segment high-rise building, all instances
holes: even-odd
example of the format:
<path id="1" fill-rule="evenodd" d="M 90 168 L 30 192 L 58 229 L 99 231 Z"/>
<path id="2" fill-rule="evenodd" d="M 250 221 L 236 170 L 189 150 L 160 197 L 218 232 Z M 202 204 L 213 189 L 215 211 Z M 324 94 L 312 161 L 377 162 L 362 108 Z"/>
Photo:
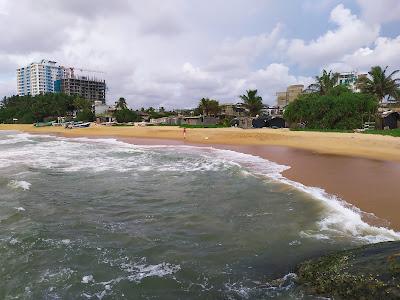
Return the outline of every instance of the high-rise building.
<path id="1" fill-rule="evenodd" d="M 74 67 L 65 67 L 56 65 L 56 62 L 47 60 L 42 60 L 38 63 L 32 63 L 28 66 L 17 69 L 17 87 L 18 95 L 23 96 L 28 95 L 35 96 L 40 94 L 61 92 L 70 95 L 77 95 L 92 102 L 97 101 L 105 102 L 106 85 L 104 80 L 97 79 L 93 77 L 77 75 Z M 76 69 L 81 72 L 98 72 L 88 70 Z"/>
<path id="2" fill-rule="evenodd" d="M 106 92 L 106 84 L 104 80 L 93 78 L 89 78 L 85 76 L 77 76 L 73 76 L 67 77 L 60 79 L 55 82 L 55 92 L 62 92 L 69 95 L 79 96 L 94 103 L 97 101 L 101 101 L 102 104 L 106 102 L 105 96 Z"/>
<path id="3" fill-rule="evenodd" d="M 35 95 L 54 92 L 54 83 L 57 79 L 62 77 L 64 75 L 64 71 L 62 67 L 56 65 L 56 62 L 47 60 L 43 60 L 37 63 L 32 63 L 28 66 L 17 69 L 17 87 L 18 95 L 22 96 L 29 95 L 35 96 Z"/>

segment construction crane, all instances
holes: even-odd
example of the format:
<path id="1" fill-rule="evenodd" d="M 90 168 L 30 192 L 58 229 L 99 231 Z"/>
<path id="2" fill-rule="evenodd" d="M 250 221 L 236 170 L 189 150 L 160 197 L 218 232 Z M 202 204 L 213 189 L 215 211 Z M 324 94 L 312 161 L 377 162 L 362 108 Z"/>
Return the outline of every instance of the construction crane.
<path id="1" fill-rule="evenodd" d="M 106 73 L 102 71 L 94 70 L 86 69 L 78 67 L 66 67 L 64 68 L 69 69 L 73 71 L 77 70 L 78 71 L 83 72 L 98 73 L 104 74 Z"/>

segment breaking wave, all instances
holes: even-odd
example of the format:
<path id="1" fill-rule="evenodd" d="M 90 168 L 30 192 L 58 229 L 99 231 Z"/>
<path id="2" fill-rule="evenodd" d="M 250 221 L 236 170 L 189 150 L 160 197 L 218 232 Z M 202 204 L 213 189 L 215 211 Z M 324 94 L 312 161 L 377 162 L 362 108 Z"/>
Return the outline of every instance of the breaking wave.
<path id="1" fill-rule="evenodd" d="M 26 141 L 28 145 L 19 147 L 12 151 L 0 151 L 0 167 L 11 165 L 17 161 L 34 168 L 56 169 L 65 172 L 78 172 L 83 170 L 94 172 L 105 172 L 111 170 L 119 172 L 169 172 L 185 173 L 192 172 L 205 172 L 227 170 L 235 167 L 239 168 L 242 176 L 256 175 L 277 182 L 284 184 L 306 194 L 323 204 L 325 211 L 325 215 L 318 223 L 318 231 L 309 231 L 299 233 L 304 237 L 320 238 L 341 237 L 352 237 L 363 242 L 373 243 L 400 239 L 400 233 L 384 227 L 372 226 L 363 220 L 364 213 L 355 207 L 317 187 L 310 187 L 284 177 L 281 173 L 290 168 L 253 155 L 207 147 L 164 145 L 135 145 L 113 139 L 69 138 L 46 136 L 37 136 L 26 134 L 17 134 L 12 136 L 15 141 Z M 29 182 L 12 180 L 8 185 L 14 188 L 29 190 L 31 184 Z M 34 143 L 37 138 L 41 139 L 41 143 Z"/>

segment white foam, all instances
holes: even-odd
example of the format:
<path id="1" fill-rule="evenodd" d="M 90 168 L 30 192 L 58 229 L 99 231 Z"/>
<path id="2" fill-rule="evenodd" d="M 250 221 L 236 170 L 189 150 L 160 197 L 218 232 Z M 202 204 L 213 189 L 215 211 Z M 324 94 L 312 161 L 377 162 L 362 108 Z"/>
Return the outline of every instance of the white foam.
<path id="1" fill-rule="evenodd" d="M 18 212 L 22 212 L 26 211 L 26 209 L 22 207 L 15 207 L 15 208 Z"/>
<path id="2" fill-rule="evenodd" d="M 25 190 L 25 191 L 30 189 L 31 183 L 24 181 L 13 180 L 9 182 L 8 186 L 15 189 L 21 189 Z"/>
<path id="3" fill-rule="evenodd" d="M 91 282 L 95 282 L 94 281 L 93 275 L 85 275 L 87 276 L 83 276 L 81 282 L 82 283 L 87 284 Z"/>
<path id="4" fill-rule="evenodd" d="M 210 147 L 181 146 L 171 145 L 134 145 L 113 139 L 66 138 L 50 136 L 40 136 L 40 142 L 17 147 L 12 151 L 0 151 L 0 166 L 12 165 L 18 162 L 32 167 L 41 168 L 57 169 L 66 172 L 76 172 L 84 170 L 89 172 L 102 172 L 110 170 L 120 172 L 130 172 L 135 174 L 139 171 L 170 172 L 208 172 L 224 170 L 237 166 L 242 172 L 242 176 L 248 176 L 247 172 L 282 183 L 306 194 L 323 204 L 325 211 L 324 216 L 318 223 L 318 229 L 314 232 L 307 232 L 304 236 L 319 238 L 318 234 L 330 237 L 352 237 L 364 242 L 374 242 L 394 240 L 400 239 L 400 233 L 384 227 L 376 227 L 364 222 L 362 218 L 363 212 L 349 205 L 341 199 L 327 193 L 322 189 L 314 187 L 309 187 L 284 177 L 281 173 L 291 167 L 272 162 L 257 156 L 241 153 L 230 150 L 223 150 Z M 23 181 L 11 181 L 11 186 L 15 188 L 29 189 L 30 183 Z M 34 140 L 39 136 L 26 134 L 16 134 L 18 138 Z"/>

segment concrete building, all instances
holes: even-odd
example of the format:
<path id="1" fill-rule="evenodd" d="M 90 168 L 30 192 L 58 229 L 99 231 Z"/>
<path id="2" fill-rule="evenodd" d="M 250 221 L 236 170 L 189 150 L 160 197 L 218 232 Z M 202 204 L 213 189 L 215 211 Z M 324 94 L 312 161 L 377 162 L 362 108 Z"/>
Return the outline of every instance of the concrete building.
<path id="1" fill-rule="evenodd" d="M 41 60 L 39 63 L 34 62 L 27 66 L 23 67 L 17 69 L 17 91 L 19 96 L 31 95 L 34 96 L 41 94 L 50 93 L 54 93 L 54 82 L 68 72 L 61 67 L 56 65 L 56 62 L 47 60 Z"/>
<path id="2" fill-rule="evenodd" d="M 345 72 L 339 73 L 338 82 L 337 80 L 337 85 L 343 85 L 348 87 L 354 92 L 359 92 L 359 90 L 357 86 L 357 82 L 360 78 L 368 76 L 366 75 L 368 74 L 361 73 L 361 74 L 355 71 L 350 71 L 352 72 Z"/>
<path id="3" fill-rule="evenodd" d="M 230 117 L 234 117 L 245 116 L 246 114 L 246 110 L 243 103 L 238 103 L 234 104 L 229 103 L 225 104 L 221 104 L 220 106 L 221 110 L 220 114 L 221 116 Z"/>
<path id="4" fill-rule="evenodd" d="M 71 67 L 58 66 L 55 61 L 45 60 L 44 59 L 39 62 L 34 62 L 25 67 L 17 68 L 17 92 L 19 96 L 24 96 L 28 95 L 35 96 L 40 94 L 60 92 L 70 95 L 78 95 L 92 102 L 99 101 L 105 102 L 106 85 L 104 80 L 100 80 L 87 77 L 89 76 L 76 76 L 75 68 Z M 96 71 L 90 71 L 81 69 L 77 69 L 78 71 L 91 73 Z"/>
<path id="5" fill-rule="evenodd" d="M 106 91 L 106 84 L 104 80 L 100 80 L 95 78 L 89 78 L 85 76 L 74 76 L 58 79 L 55 83 L 55 92 L 62 92 L 68 95 L 79 96 L 94 103 L 98 100 L 104 104 L 106 101 L 105 97 Z"/>
<path id="6" fill-rule="evenodd" d="M 295 100 L 301 94 L 302 94 L 304 87 L 304 85 L 290 85 L 285 92 L 277 92 L 277 105 L 280 109 L 286 106 L 291 102 Z"/>

